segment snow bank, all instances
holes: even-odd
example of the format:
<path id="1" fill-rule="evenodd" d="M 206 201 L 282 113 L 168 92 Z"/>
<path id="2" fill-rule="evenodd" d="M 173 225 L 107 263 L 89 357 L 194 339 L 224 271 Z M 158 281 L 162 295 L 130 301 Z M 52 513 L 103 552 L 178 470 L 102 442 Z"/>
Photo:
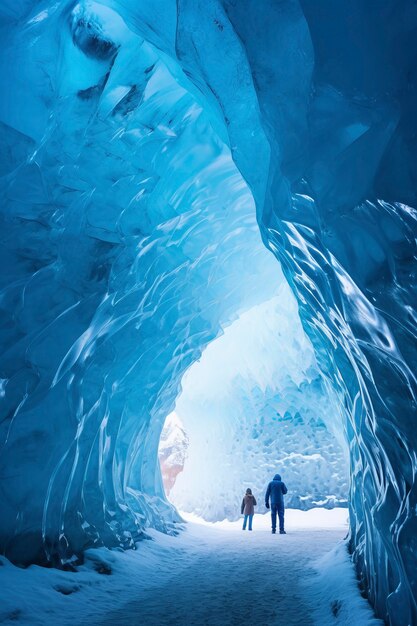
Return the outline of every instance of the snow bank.
<path id="1" fill-rule="evenodd" d="M 77 572 L 69 572 L 45 568 L 34 565 L 24 569 L 15 566 L 3 557 L 0 561 L 0 587 L 1 591 L 0 624 L 40 626 L 47 624 L 65 626 L 78 626 L 82 623 L 101 620 L 108 613 L 122 606 L 141 591 L 145 585 L 148 591 L 175 573 L 171 571 L 171 559 L 178 547 L 179 539 L 151 530 L 149 534 L 153 540 L 140 542 L 138 551 L 110 550 L 106 548 L 87 550 L 85 564 L 79 567 Z M 181 571 L 181 563 L 178 562 L 176 572 Z"/>
<path id="2" fill-rule="evenodd" d="M 329 510 L 317 508 L 306 511 L 295 509 L 286 509 L 285 514 L 285 521 L 288 532 L 296 532 L 302 530 L 309 530 L 340 529 L 342 537 L 347 534 L 348 528 L 348 511 L 344 508 L 337 508 Z M 240 530 L 241 526 L 241 520 L 230 522 L 226 519 L 213 523 L 209 522 L 194 514 L 180 511 L 181 517 L 188 522 L 201 525 L 215 529 L 230 531 Z M 255 513 L 254 522 L 254 528 L 260 530 L 270 529 L 270 513 L 260 515 Z"/>
<path id="3" fill-rule="evenodd" d="M 341 541 L 335 548 L 316 561 L 315 565 L 317 573 L 313 580 L 306 585 L 307 592 L 311 597 L 311 604 L 313 612 L 314 623 L 321 626 L 383 626 L 383 622 L 375 617 L 373 610 L 365 598 L 360 595 L 358 583 L 350 555 L 349 555 L 346 541 Z"/>

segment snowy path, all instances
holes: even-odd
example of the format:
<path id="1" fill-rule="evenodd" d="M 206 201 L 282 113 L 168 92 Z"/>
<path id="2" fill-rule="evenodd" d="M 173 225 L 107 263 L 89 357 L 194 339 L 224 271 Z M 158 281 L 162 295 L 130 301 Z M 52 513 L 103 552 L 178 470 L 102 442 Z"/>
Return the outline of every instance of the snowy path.
<path id="1" fill-rule="evenodd" d="M 288 626 L 313 625 L 311 607 L 301 584 L 314 573 L 310 564 L 317 556 L 330 550 L 342 538 L 339 530 L 317 531 L 302 531 L 284 536 L 277 535 L 273 536 L 266 529 L 236 533 L 207 528 L 207 543 L 200 543 L 199 558 L 189 552 L 179 555 L 185 562 L 175 579 L 164 582 L 165 575 L 169 577 L 169 571 L 161 572 L 161 586 L 156 589 L 146 590 L 124 608 L 114 613 L 100 623 L 104 626 L 161 626 L 202 625 L 206 626 L 253 624 L 265 625 L 279 623 Z"/>
<path id="2" fill-rule="evenodd" d="M 150 531 L 153 540 L 140 543 L 137 551 L 118 552 L 102 549 L 87 551 L 85 564 L 76 572 L 65 572 L 32 566 L 24 571 L 3 560 L 0 569 L 0 624 L 9 625 L 44 626 L 54 624 L 61 626 L 271 626 L 374 626 L 382 624 L 374 618 L 368 604 L 360 595 L 353 568 L 342 540 L 347 530 L 345 510 L 321 511 L 316 509 L 307 513 L 287 511 L 288 535 L 271 535 L 268 516 L 255 515 L 254 532 L 242 531 L 240 523 L 203 524 L 189 523 L 177 538 Z M 316 563 L 319 557 L 327 554 L 320 564 Z"/>
<path id="3" fill-rule="evenodd" d="M 108 615 L 106 619 L 99 622 L 100 626 L 217 626 L 264 625 L 307 626 L 326 622 L 326 609 L 332 623 L 342 623 L 340 614 L 333 615 L 331 602 L 315 597 L 314 584 L 320 585 L 314 565 L 319 557 L 328 553 L 340 543 L 346 533 L 347 527 L 342 521 L 344 512 L 326 518 L 330 528 L 314 528 L 314 519 L 310 518 L 310 528 L 293 528 L 284 536 L 270 534 L 269 516 L 255 516 L 254 532 L 241 531 L 241 522 L 188 526 L 183 548 L 179 549 L 172 562 L 160 571 L 161 584 L 148 590 L 146 586 L 138 596 L 122 608 Z M 367 623 L 370 612 L 364 612 L 362 620 L 356 622 L 357 626 Z"/>

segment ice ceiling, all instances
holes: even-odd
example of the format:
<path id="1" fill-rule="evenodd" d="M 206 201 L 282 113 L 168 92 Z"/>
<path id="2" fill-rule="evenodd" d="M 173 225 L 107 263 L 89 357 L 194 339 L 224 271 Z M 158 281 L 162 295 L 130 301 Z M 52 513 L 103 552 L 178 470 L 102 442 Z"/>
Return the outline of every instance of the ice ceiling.
<path id="1" fill-rule="evenodd" d="M 148 523 L 163 529 L 176 514 L 164 498 L 156 450 L 163 421 L 173 408 L 183 374 L 220 331 L 245 312 L 272 299 L 281 279 L 275 253 L 297 300 L 301 322 L 313 346 L 321 379 L 341 408 L 340 430 L 348 434 L 350 462 L 351 545 L 363 584 L 378 613 L 395 626 L 417 622 L 416 376 L 416 200 L 417 11 L 413 1 L 249 0 L 108 0 L 101 2 L 7 0 L 1 3 L 1 236 L 1 378 L 0 547 L 14 562 L 67 563 L 87 545 L 132 546 Z"/>

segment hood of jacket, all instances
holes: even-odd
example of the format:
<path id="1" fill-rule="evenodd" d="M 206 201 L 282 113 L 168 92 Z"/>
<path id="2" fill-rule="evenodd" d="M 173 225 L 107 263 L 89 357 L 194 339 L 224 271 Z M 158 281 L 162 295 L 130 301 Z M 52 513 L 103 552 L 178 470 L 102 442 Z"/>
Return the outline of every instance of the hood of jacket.
<path id="1" fill-rule="evenodd" d="M 280 474 L 276 474 L 273 479 L 275 481 L 281 481 L 281 476 Z"/>

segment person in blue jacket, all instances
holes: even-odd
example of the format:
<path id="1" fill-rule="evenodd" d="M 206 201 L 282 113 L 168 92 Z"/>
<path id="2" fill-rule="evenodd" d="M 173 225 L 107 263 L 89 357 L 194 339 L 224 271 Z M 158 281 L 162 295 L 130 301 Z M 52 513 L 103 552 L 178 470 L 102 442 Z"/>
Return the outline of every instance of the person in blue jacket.
<path id="1" fill-rule="evenodd" d="M 279 530 L 280 534 L 286 534 L 284 527 L 284 495 L 287 494 L 287 487 L 281 479 L 281 475 L 276 474 L 273 479 L 269 484 L 265 496 L 265 505 L 267 509 L 271 508 L 272 534 L 276 533 L 277 512 L 279 519 Z"/>

